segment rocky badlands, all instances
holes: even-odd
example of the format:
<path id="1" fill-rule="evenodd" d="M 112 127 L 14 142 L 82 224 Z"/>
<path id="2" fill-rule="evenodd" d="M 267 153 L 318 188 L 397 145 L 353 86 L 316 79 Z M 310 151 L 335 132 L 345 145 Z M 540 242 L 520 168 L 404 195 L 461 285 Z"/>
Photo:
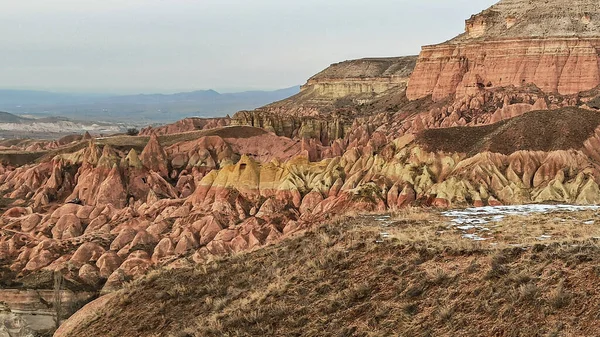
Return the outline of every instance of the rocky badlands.
<path id="1" fill-rule="evenodd" d="M 414 207 L 441 209 L 538 203 L 600 205 L 600 13 L 596 2 L 590 0 L 564 1 L 504 0 L 466 21 L 466 33 L 439 45 L 424 47 L 419 56 L 348 61 L 335 64 L 308 80 L 298 95 L 253 111 L 241 111 L 231 117 L 206 120 L 191 118 L 170 125 L 145 129 L 137 136 L 117 135 L 95 139 L 88 134 L 59 141 L 21 141 L 1 144 L 0 188 L 3 211 L 0 221 L 0 288 L 52 290 L 55 275 L 60 272 L 67 290 L 109 296 L 154 270 L 185 268 L 278 243 L 332 220 L 364 213 L 388 213 Z M 61 328 L 55 336 L 78 336 L 73 327 L 94 307 L 87 307 Z M 10 303 L 10 296 L 0 292 L 0 300 Z M 91 306 L 110 300 L 104 296 Z"/>

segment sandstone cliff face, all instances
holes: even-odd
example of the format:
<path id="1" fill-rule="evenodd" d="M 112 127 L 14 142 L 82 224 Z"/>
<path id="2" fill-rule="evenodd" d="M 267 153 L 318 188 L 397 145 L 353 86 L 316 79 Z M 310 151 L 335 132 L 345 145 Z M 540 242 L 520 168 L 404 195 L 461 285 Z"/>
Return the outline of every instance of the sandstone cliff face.
<path id="1" fill-rule="evenodd" d="M 430 95 L 437 101 L 454 94 L 460 97 L 487 88 L 534 84 L 544 91 L 569 95 L 594 88 L 600 84 L 600 72 L 598 64 L 598 50 L 600 46 L 600 24 L 596 2 L 589 0 L 579 0 L 572 3 L 556 0 L 537 3 L 520 0 L 503 0 L 489 9 L 467 20 L 465 33 L 443 44 L 423 47 L 407 90 L 407 98 L 416 99 Z"/>
<path id="2" fill-rule="evenodd" d="M 248 125 L 264 128 L 279 135 L 292 138 L 309 138 L 319 140 L 322 145 L 329 145 L 335 140 L 345 137 L 355 119 L 373 114 L 391 107 L 398 108 L 397 100 L 402 101 L 409 77 L 417 60 L 415 56 L 394 58 L 373 58 L 341 62 L 333 65 L 309 79 L 301 89 L 300 93 L 285 100 L 271 104 L 253 111 L 243 111 L 235 114 L 232 119 L 232 125 Z M 393 97 L 394 103 L 385 102 L 383 107 L 375 103 Z"/>
<path id="3" fill-rule="evenodd" d="M 307 83 L 301 88 L 301 95 L 313 95 L 314 100 L 337 99 L 357 95 L 357 96 L 364 95 L 379 95 L 390 89 L 401 87 L 405 87 L 416 61 L 415 57 L 401 57 L 395 58 L 379 59 L 375 58 L 347 61 L 335 64 L 309 79 Z"/>
<path id="4" fill-rule="evenodd" d="M 546 92 L 555 92 L 565 95 L 573 94 L 594 88 L 600 84 L 600 69 L 598 65 L 598 51 L 600 47 L 600 39 L 581 40 L 577 38 L 555 38 L 551 39 L 532 39 L 497 41 L 487 41 L 458 44 L 449 43 L 441 45 L 424 47 L 415 68 L 407 93 L 408 99 L 416 99 L 430 95 L 437 101 L 454 94 L 460 97 L 487 88 L 510 86 L 520 87 L 529 84 L 534 84 Z"/>

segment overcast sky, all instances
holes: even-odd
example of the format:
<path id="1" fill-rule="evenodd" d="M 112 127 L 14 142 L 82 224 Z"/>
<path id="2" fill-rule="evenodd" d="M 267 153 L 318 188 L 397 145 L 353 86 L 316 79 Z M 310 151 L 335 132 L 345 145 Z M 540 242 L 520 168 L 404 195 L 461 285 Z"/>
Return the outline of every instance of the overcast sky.
<path id="1" fill-rule="evenodd" d="M 217 0 L 0 0 L 0 88 L 84 92 L 139 93 L 187 91 L 212 88 L 221 91 L 282 88 L 304 83 L 309 77 L 335 62 L 362 57 L 411 55 L 418 53 L 421 45 L 440 43 L 462 32 L 465 18 L 492 5 L 495 0 Z"/>

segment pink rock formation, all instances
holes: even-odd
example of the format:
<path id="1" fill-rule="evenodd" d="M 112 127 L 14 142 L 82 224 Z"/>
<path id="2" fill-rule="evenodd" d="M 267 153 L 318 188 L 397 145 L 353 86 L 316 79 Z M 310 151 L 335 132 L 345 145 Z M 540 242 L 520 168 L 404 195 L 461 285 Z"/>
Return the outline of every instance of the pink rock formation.
<path id="1" fill-rule="evenodd" d="M 158 138 L 156 134 L 152 134 L 147 144 L 142 152 L 140 156 L 141 161 L 145 167 L 153 171 L 159 173 L 163 177 L 167 177 L 169 173 L 167 162 L 167 156 L 164 150 L 160 144 Z"/>
<path id="2" fill-rule="evenodd" d="M 486 88 L 514 86 L 519 87 L 533 83 L 543 91 L 568 95 L 592 89 L 600 84 L 599 50 L 600 46 L 600 28 L 591 18 L 598 14 L 597 3 L 591 0 L 578 0 L 573 3 L 557 0 L 552 0 L 539 4 L 522 0 L 502 0 L 494 6 L 467 20 L 465 33 L 445 43 L 423 47 L 410 81 L 406 94 L 410 100 L 432 95 L 434 101 L 439 101 L 451 95 L 464 96 Z"/>

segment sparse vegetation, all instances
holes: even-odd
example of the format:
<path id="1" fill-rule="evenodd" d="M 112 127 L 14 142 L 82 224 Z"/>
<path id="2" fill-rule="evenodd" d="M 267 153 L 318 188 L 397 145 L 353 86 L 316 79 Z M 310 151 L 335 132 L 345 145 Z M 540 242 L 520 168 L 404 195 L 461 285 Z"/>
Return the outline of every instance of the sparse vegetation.
<path id="1" fill-rule="evenodd" d="M 127 135 L 130 136 L 137 136 L 139 134 L 139 130 L 136 128 L 128 128 L 126 132 Z"/>
<path id="2" fill-rule="evenodd" d="M 504 336 L 557 335 L 597 335 L 596 319 L 600 298 L 593 289 L 600 280 L 593 261 L 600 258 L 600 246 L 591 238 L 573 239 L 567 232 L 560 243 L 550 242 L 543 244 L 533 238 L 523 238 L 518 247 L 498 242 L 494 245 L 461 239 L 459 233 L 446 230 L 440 234 L 443 223 L 435 213 L 406 210 L 391 219 L 392 224 L 383 228 L 367 216 L 335 221 L 305 234 L 256 251 L 213 260 L 193 268 L 157 270 L 130 284 L 89 322 L 78 328 L 73 335 L 102 336 L 376 336 L 400 335 L 404 336 L 489 335 Z M 541 215 L 531 226 L 547 226 Z M 390 234 L 382 243 L 379 239 L 383 229 Z M 568 289 L 567 284 L 577 284 L 577 290 Z M 502 223 L 500 227 L 508 231 L 508 224 Z M 580 310 L 574 310 L 575 302 Z"/>
<path id="3" fill-rule="evenodd" d="M 494 124 L 474 127 L 457 127 L 425 130 L 415 140 L 426 149 L 430 151 L 459 152 L 467 153 L 471 155 L 487 151 L 505 154 L 509 154 L 519 150 L 546 151 L 577 149 L 594 133 L 596 128 L 600 123 L 600 115 L 595 111 L 569 107 L 562 109 L 547 111 L 541 111 L 530 113 Z"/>

